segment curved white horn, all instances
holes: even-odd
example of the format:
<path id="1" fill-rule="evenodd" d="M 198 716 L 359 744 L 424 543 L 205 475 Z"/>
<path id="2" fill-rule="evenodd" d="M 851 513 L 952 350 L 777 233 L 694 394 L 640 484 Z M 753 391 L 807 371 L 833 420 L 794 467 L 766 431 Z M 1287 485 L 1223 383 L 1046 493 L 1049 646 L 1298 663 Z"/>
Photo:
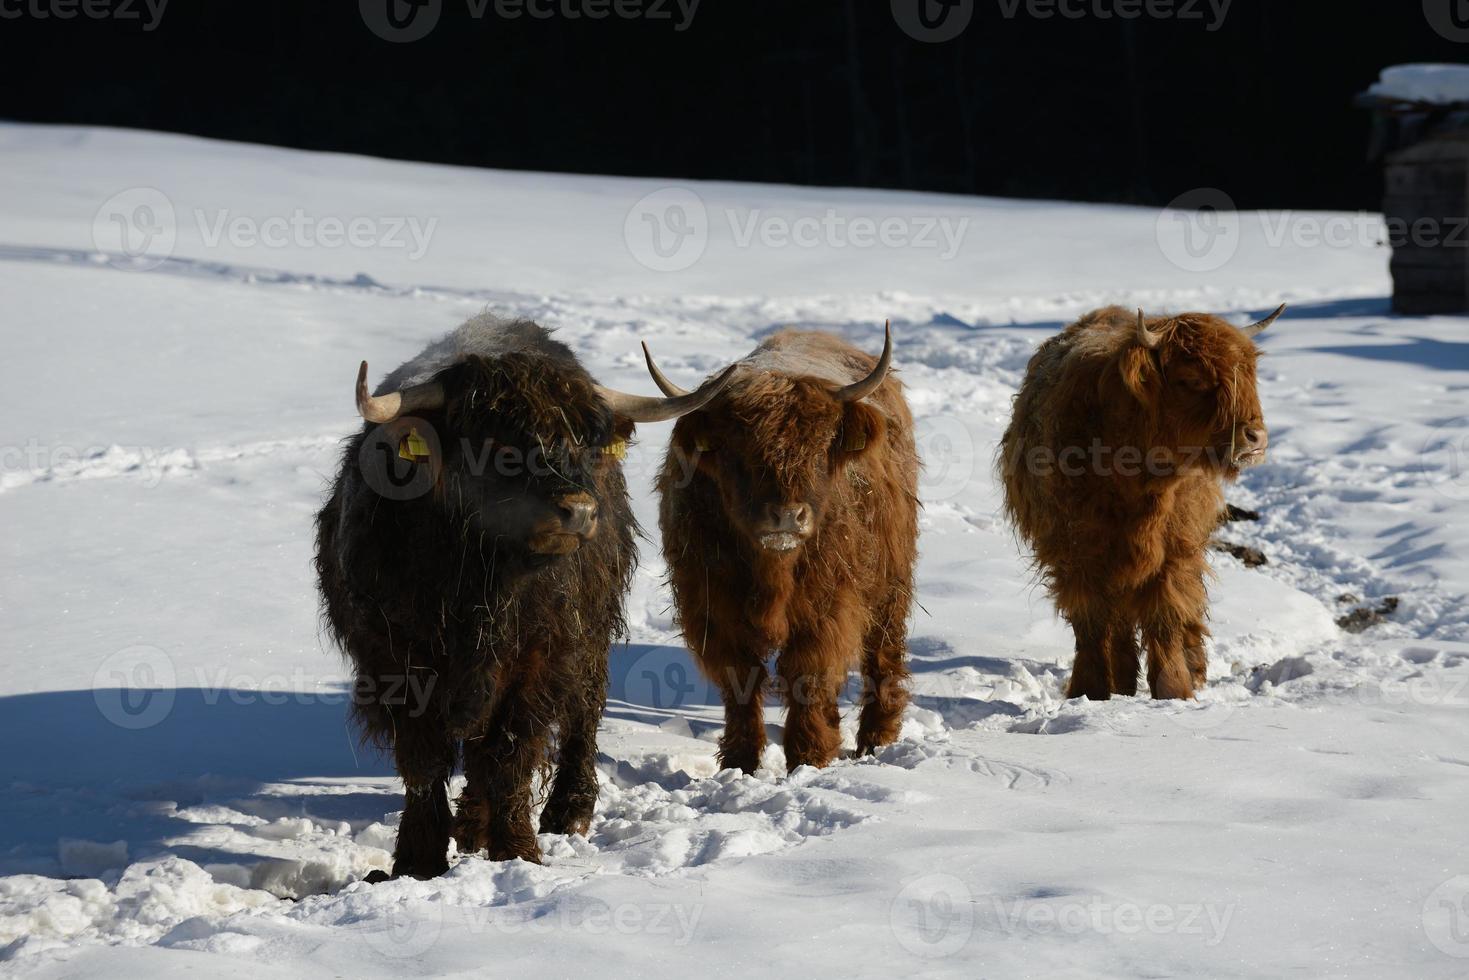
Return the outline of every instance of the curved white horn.
<path id="1" fill-rule="evenodd" d="M 702 408 L 727 386 L 738 365 L 731 364 L 718 375 L 708 380 L 694 392 L 672 397 L 660 398 L 630 394 L 596 385 L 596 391 L 615 413 L 636 422 L 654 422 L 674 419 Z"/>
<path id="2" fill-rule="evenodd" d="M 873 370 L 866 378 L 847 386 L 840 388 L 833 392 L 833 397 L 840 402 L 847 402 L 859 400 L 877 390 L 885 379 L 891 366 L 892 350 L 890 319 L 885 325 L 885 344 L 881 357 Z"/>
<path id="3" fill-rule="evenodd" d="M 367 386 L 368 363 L 364 360 L 360 365 L 356 386 L 356 404 L 360 415 L 367 421 L 380 424 L 392 421 L 404 414 L 426 409 L 437 409 L 443 407 L 445 400 L 445 391 L 439 382 L 428 382 L 380 396 L 370 396 Z"/>
<path id="4" fill-rule="evenodd" d="M 649 372 L 656 385 L 667 397 L 680 397 L 688 395 L 688 391 L 674 384 L 663 374 L 654 361 L 648 346 L 646 342 L 642 342 L 642 347 Z"/>
<path id="5" fill-rule="evenodd" d="M 1267 318 L 1243 329 L 1246 336 L 1252 338 L 1261 333 L 1270 326 L 1284 313 L 1287 308 L 1287 304 L 1283 304 L 1277 309 Z"/>
<path id="6" fill-rule="evenodd" d="M 1158 347 L 1162 340 L 1162 335 L 1149 330 L 1143 310 L 1138 309 L 1137 338 L 1139 344 L 1145 348 L 1154 349 Z"/>

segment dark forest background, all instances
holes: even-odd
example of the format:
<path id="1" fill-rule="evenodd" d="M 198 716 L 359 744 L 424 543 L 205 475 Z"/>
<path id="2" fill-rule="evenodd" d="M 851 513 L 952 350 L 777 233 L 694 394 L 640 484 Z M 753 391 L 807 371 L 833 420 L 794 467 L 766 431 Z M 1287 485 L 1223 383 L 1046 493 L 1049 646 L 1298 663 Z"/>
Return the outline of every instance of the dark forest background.
<path id="1" fill-rule="evenodd" d="M 0 0 L 0 118 L 137 127 L 291 146 L 488 167 L 919 189 L 949 192 L 1160 204 L 1193 187 L 1220 187 L 1241 207 L 1378 208 L 1382 178 L 1367 158 L 1369 117 L 1351 102 L 1387 65 L 1411 61 L 1459 61 L 1469 50 L 1434 31 L 1419 0 L 1235 0 L 1216 32 L 1207 0 L 1197 5 L 1204 19 L 1076 20 L 1003 15 L 1011 0 L 971 0 L 972 22 L 954 41 L 925 44 L 901 30 L 888 0 L 703 0 L 686 30 L 674 0 L 664 7 L 672 19 L 502 19 L 491 6 L 477 19 L 468 0 L 414 0 L 442 5 L 434 30 L 412 43 L 388 43 L 367 27 L 392 4 L 401 19 L 416 11 L 402 0 L 175 0 L 150 32 L 144 0 L 127 0 L 140 19 L 38 18 L 33 11 L 65 0 Z"/>

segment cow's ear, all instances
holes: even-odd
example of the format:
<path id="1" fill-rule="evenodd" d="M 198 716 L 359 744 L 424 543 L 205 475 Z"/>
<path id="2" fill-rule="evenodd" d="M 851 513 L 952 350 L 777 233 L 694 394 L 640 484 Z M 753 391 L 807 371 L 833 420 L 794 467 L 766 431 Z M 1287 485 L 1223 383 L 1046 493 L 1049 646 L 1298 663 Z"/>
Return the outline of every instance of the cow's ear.
<path id="1" fill-rule="evenodd" d="M 1144 406 L 1150 406 L 1156 403 L 1161 379 L 1161 374 L 1156 351 L 1137 344 L 1123 353 L 1118 364 L 1121 383 L 1128 393 Z"/>
<path id="2" fill-rule="evenodd" d="M 671 448 L 693 462 L 693 465 L 708 472 L 712 472 L 719 447 L 719 438 L 711 419 L 704 411 L 696 411 L 680 418 L 676 423 Z"/>
<path id="3" fill-rule="evenodd" d="M 860 401 L 846 403 L 833 449 L 836 462 L 852 462 L 879 444 L 885 436 L 886 426 L 882 413 L 870 405 Z"/>

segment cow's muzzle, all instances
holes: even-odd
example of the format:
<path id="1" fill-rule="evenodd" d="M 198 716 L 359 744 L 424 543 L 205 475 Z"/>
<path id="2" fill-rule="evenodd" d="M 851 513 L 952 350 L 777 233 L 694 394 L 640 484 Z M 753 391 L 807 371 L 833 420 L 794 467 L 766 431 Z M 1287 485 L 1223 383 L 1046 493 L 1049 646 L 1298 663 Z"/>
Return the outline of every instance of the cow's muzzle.
<path id="1" fill-rule="evenodd" d="M 553 502 L 557 514 L 537 526 L 529 541 L 529 548 L 534 553 L 542 555 L 565 555 L 576 551 L 582 543 L 595 535 L 598 523 L 598 508 L 595 499 L 585 492 L 578 492 L 557 497 Z"/>
<path id="2" fill-rule="evenodd" d="M 1269 442 L 1268 431 L 1262 423 L 1254 423 L 1242 427 L 1237 433 L 1234 449 L 1233 465 L 1240 468 L 1256 465 L 1264 460 Z"/>
<path id="3" fill-rule="evenodd" d="M 814 531 L 814 523 L 811 508 L 805 504 L 782 504 L 770 506 L 758 530 L 757 535 L 761 548 L 768 552 L 782 553 L 795 551 Z"/>

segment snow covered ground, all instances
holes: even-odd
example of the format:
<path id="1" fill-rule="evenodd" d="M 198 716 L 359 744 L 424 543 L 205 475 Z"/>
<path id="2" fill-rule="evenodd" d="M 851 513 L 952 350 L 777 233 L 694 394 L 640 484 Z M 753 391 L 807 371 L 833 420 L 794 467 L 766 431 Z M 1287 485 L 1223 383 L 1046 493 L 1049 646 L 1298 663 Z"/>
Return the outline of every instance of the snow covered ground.
<path id="1" fill-rule="evenodd" d="M 37 977 L 580 975 L 1328 976 L 1463 977 L 1469 970 L 1469 607 L 1469 321 L 1392 317 L 1378 215 L 1206 214 L 922 195 L 471 171 L 106 130 L 0 126 L 0 289 L 6 370 L 0 473 L 0 972 Z M 890 316 L 928 465 L 913 655 L 917 696 L 900 741 L 875 758 L 787 774 L 776 748 L 756 778 L 714 771 L 720 712 L 671 626 L 649 484 L 669 426 L 645 426 L 626 460 L 646 541 L 602 734 L 603 791 L 589 839 L 544 837 L 545 867 L 463 859 L 440 881 L 357 882 L 388 863 L 401 791 L 386 761 L 356 753 L 343 721 L 346 673 L 319 636 L 310 563 L 310 521 L 353 415 L 350 387 L 361 357 L 381 373 L 484 307 L 552 324 L 606 383 L 649 392 L 636 341 L 647 338 L 672 378 L 693 380 L 785 323 L 831 329 L 875 350 Z M 1272 429 L 1272 457 L 1229 494 L 1263 516 L 1225 532 L 1270 559 L 1258 570 L 1218 555 L 1209 686 L 1197 704 L 1063 701 L 1071 645 L 1001 521 L 989 461 L 1030 350 L 1070 318 L 1105 302 L 1256 317 L 1288 299 L 1293 311 L 1263 338 L 1262 397 Z M 1335 620 L 1394 596 L 1401 602 L 1385 622 L 1353 635 Z"/>

